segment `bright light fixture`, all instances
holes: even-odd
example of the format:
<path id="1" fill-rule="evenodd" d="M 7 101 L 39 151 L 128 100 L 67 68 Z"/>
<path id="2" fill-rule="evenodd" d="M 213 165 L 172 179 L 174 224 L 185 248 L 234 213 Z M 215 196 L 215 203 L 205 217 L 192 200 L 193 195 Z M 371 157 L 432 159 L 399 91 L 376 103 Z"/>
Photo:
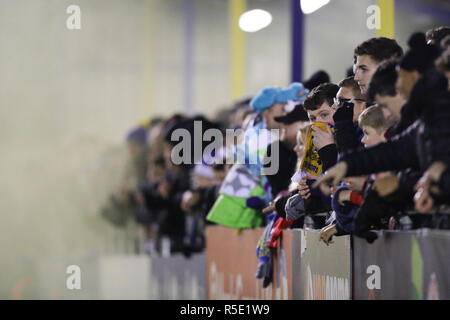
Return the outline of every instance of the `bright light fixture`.
<path id="1" fill-rule="evenodd" d="M 264 10 L 259 9 L 255 9 L 246 12 L 241 15 L 239 19 L 239 25 L 240 29 L 246 32 L 255 32 L 260 30 L 268 26 L 272 21 L 272 17 L 270 13 Z"/>
<path id="2" fill-rule="evenodd" d="M 300 4 L 302 12 L 305 14 L 309 14 L 319 9 L 325 5 L 329 3 L 330 0 L 300 0 Z"/>

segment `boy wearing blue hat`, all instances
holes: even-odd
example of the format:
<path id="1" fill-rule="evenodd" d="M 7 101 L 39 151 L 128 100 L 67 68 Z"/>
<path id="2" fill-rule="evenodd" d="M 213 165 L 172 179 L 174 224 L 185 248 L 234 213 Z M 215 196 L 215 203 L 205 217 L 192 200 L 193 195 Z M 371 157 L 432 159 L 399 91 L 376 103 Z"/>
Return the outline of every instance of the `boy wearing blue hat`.
<path id="1" fill-rule="evenodd" d="M 300 103 L 305 99 L 309 91 L 300 83 L 293 83 L 286 89 L 271 87 L 267 87 L 263 89 L 251 100 L 250 105 L 256 112 L 261 115 L 265 122 L 265 129 L 280 129 L 280 124 L 274 119 L 276 117 L 284 116 L 288 112 L 293 111 L 288 108 L 284 108 L 291 102 L 295 102 Z"/>

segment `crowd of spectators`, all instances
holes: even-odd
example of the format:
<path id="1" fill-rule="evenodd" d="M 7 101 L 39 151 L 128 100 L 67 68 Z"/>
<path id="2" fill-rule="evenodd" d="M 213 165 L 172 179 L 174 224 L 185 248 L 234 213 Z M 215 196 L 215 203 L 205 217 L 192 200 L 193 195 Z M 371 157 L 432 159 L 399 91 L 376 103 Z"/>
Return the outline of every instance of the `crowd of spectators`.
<path id="1" fill-rule="evenodd" d="M 238 101 L 211 120 L 202 115 L 188 116 L 177 114 L 167 118 L 156 118 L 131 130 L 126 138 L 135 180 L 114 193 L 102 213 L 112 224 L 121 227 L 130 219 L 137 221 L 145 231 L 150 252 L 181 252 L 187 256 L 205 249 L 205 225 L 218 224 L 239 230 L 258 227 L 266 228 L 257 248 L 260 263 L 257 274 L 258 278 L 269 279 L 270 268 L 267 264 L 270 248 L 275 246 L 281 231 L 286 228 L 310 228 L 320 230 L 320 240 L 329 245 L 334 236 L 352 234 L 372 242 L 378 237 L 374 230 L 385 229 L 437 228 L 448 229 L 450 224 L 445 208 L 450 201 L 450 27 L 440 27 L 424 33 L 417 32 L 410 36 L 407 48 L 402 49 L 394 39 L 380 37 L 364 40 L 354 48 L 353 67 L 346 77 L 334 85 L 325 71 L 319 71 L 302 83 L 293 83 L 286 88 L 266 87 L 254 96 Z M 191 134 L 191 155 L 181 154 L 190 161 L 174 165 L 173 156 L 180 141 L 173 138 L 176 129 L 183 129 Z M 210 129 L 216 129 L 224 135 L 229 128 L 239 132 L 231 144 L 228 140 L 208 153 L 210 142 L 202 136 Z M 195 153 L 196 143 L 200 143 L 202 154 Z M 268 173 L 267 169 L 275 164 L 278 170 Z M 236 155 L 243 155 L 244 161 L 236 161 Z M 273 129 L 280 129 L 279 134 L 273 134 Z M 251 161 L 253 155 L 258 161 Z"/>

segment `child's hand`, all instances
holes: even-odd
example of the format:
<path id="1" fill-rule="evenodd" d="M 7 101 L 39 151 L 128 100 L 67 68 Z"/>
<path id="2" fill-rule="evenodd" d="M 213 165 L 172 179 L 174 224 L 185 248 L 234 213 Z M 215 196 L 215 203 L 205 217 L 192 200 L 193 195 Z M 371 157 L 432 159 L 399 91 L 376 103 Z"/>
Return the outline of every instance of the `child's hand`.
<path id="1" fill-rule="evenodd" d="M 264 208 L 262 211 L 262 213 L 267 214 L 272 213 L 270 212 L 274 212 L 276 213 L 275 201 L 271 201 L 268 207 Z"/>
<path id="2" fill-rule="evenodd" d="M 309 174 L 301 178 L 300 182 L 298 184 L 297 188 L 301 197 L 304 199 L 308 199 L 311 195 L 311 191 L 306 181 L 309 180 L 315 180 L 316 178 L 316 177 Z"/>
<path id="3" fill-rule="evenodd" d="M 318 179 L 312 186 L 313 188 L 320 187 L 322 193 L 326 195 L 330 195 L 331 191 L 329 184 L 334 185 L 338 184 L 345 176 L 347 171 L 347 164 L 344 162 L 339 162 L 333 167 L 327 171 L 326 171 L 324 175 L 319 178 Z"/>
<path id="4" fill-rule="evenodd" d="M 328 125 L 326 127 L 326 131 L 324 131 L 318 127 L 317 127 L 313 125 L 311 126 L 313 138 L 313 143 L 317 150 L 319 150 L 326 146 L 330 144 L 334 144 L 334 137 Z"/>
<path id="5" fill-rule="evenodd" d="M 333 243 L 335 242 L 331 240 L 333 235 L 335 235 L 337 232 L 336 225 L 334 224 L 332 224 L 321 229 L 320 233 L 319 234 L 319 241 L 323 241 L 327 246 L 331 243 Z"/>
<path id="6" fill-rule="evenodd" d="M 339 195 L 338 201 L 340 205 L 344 205 L 345 200 L 346 201 L 350 201 L 350 196 L 352 191 L 350 190 L 342 190 L 341 192 L 340 190 L 338 197 Z"/>

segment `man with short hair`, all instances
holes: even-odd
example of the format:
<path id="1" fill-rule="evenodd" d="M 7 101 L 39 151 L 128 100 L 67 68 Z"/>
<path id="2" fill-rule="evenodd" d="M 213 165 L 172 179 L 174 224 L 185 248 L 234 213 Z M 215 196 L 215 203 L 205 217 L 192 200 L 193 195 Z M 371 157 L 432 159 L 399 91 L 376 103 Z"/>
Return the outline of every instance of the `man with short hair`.
<path id="1" fill-rule="evenodd" d="M 336 95 L 335 104 L 336 102 L 339 108 L 345 102 L 350 102 L 354 104 L 353 115 L 353 119 L 352 117 L 353 122 L 357 122 L 360 114 L 366 107 L 366 100 L 365 95 L 361 92 L 358 84 L 354 77 L 350 76 L 342 80 L 338 83 L 339 88 L 340 88 Z"/>
<path id="2" fill-rule="evenodd" d="M 356 47 L 354 51 L 354 79 L 357 81 L 362 93 L 365 94 L 371 79 L 377 68 L 382 61 L 392 58 L 399 58 L 403 56 L 403 51 L 396 41 L 396 40 L 383 37 L 379 37 L 377 38 L 372 38 L 363 42 Z"/>
<path id="3" fill-rule="evenodd" d="M 406 103 L 406 99 L 396 91 L 397 72 L 396 70 L 397 60 L 389 60 L 382 63 L 378 68 L 371 80 L 367 93 L 368 100 L 377 102 L 378 105 L 382 107 L 387 107 L 396 121 L 400 120 L 403 105 Z"/>
<path id="4" fill-rule="evenodd" d="M 397 60 L 388 60 L 380 64 L 371 81 L 367 93 L 367 99 L 376 103 L 385 110 L 385 108 L 389 110 L 390 116 L 395 123 L 386 133 L 386 138 L 389 138 L 396 134 L 400 133 L 413 123 L 419 116 L 414 110 L 407 110 L 409 109 L 406 104 L 406 99 L 396 90 L 396 84 L 398 75 L 396 69 L 398 62 Z"/>

